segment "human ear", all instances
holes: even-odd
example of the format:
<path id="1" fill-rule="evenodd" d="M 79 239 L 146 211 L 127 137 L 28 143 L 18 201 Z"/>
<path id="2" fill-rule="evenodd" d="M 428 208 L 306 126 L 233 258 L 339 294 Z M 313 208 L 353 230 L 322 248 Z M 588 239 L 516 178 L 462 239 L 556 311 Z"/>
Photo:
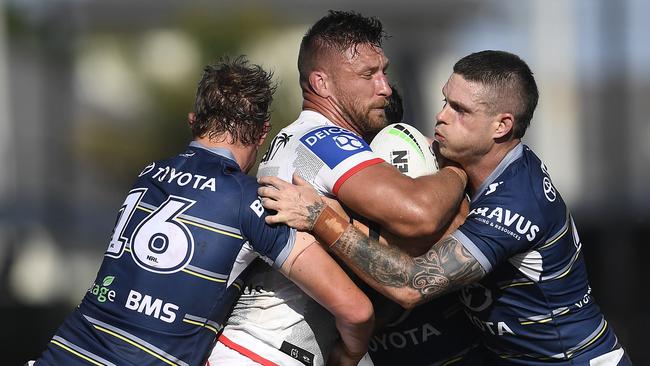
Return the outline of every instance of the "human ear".
<path id="1" fill-rule="evenodd" d="M 497 115 L 496 122 L 497 124 L 494 137 L 497 138 L 501 138 L 510 134 L 514 127 L 515 122 L 514 117 L 511 113 L 501 113 Z"/>
<path id="2" fill-rule="evenodd" d="M 262 133 L 257 144 L 258 146 L 262 146 L 265 141 L 266 138 L 271 129 L 271 126 L 269 121 L 265 121 L 264 124 Z"/>
<path id="3" fill-rule="evenodd" d="M 330 90 L 329 79 L 328 75 L 324 72 L 319 70 L 320 71 L 312 71 L 309 75 L 309 83 L 312 90 L 319 96 L 323 98 L 326 98 L 330 96 Z"/>

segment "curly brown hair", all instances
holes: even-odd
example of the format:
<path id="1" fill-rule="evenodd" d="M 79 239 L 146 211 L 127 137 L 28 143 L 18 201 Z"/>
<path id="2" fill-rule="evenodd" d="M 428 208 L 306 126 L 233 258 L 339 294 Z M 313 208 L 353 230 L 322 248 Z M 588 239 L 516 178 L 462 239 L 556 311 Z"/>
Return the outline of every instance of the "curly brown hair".
<path id="1" fill-rule="evenodd" d="M 194 138 L 207 136 L 212 139 L 225 139 L 227 133 L 232 139 L 232 143 L 240 143 L 246 145 L 257 143 L 265 130 L 265 122 L 269 122 L 270 114 L 270 108 L 277 85 L 273 80 L 273 72 L 266 72 L 261 66 L 249 63 L 245 56 L 239 56 L 232 60 L 228 57 L 221 58 L 215 64 L 206 66 L 201 79 L 198 84 L 194 109 L 195 119 L 191 124 L 192 134 Z"/>

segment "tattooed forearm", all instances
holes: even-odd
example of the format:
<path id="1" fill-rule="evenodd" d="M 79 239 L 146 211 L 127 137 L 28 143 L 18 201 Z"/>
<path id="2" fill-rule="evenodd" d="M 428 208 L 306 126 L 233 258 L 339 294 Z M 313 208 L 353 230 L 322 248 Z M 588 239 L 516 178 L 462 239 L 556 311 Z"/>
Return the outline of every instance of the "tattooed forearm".
<path id="1" fill-rule="evenodd" d="M 350 263 L 382 286 L 401 288 L 410 288 L 418 292 L 422 300 L 435 297 L 473 282 L 477 281 L 485 275 L 484 269 L 472 255 L 454 238 L 449 236 L 437 243 L 424 255 L 414 258 L 409 256 L 397 248 L 378 244 L 354 228 L 348 228 L 332 248 L 344 257 L 348 258 Z"/>
<path id="2" fill-rule="evenodd" d="M 314 227 L 316 221 L 323 210 L 325 206 L 325 203 L 321 202 L 316 202 L 311 205 L 306 206 L 307 212 L 308 210 L 308 215 L 306 219 L 308 224 L 308 226 L 310 229 Z"/>
<path id="3" fill-rule="evenodd" d="M 380 283 L 394 287 L 402 287 L 408 285 L 408 278 L 406 274 L 408 266 L 408 261 L 412 261 L 410 257 L 403 255 L 397 248 L 381 245 L 375 241 L 370 239 L 352 226 L 350 226 L 337 241 L 332 248 L 351 260 L 363 271 Z M 381 250 L 377 250 L 374 246 L 381 246 Z"/>
<path id="4" fill-rule="evenodd" d="M 433 246 L 428 252 L 421 256 L 414 259 L 414 265 L 412 270 L 414 274 L 412 283 L 414 288 L 419 289 L 423 296 L 433 296 L 443 292 L 447 292 L 477 281 L 481 279 L 485 274 L 484 269 L 465 247 L 452 236 L 448 236 Z"/>

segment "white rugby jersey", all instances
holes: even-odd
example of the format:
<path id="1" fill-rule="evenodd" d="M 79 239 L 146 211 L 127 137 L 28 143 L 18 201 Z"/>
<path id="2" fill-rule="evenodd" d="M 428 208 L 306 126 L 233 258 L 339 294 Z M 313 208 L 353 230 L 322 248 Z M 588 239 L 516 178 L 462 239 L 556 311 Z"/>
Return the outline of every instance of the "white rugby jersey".
<path id="1" fill-rule="evenodd" d="M 338 335 L 333 316 L 281 274 L 259 260 L 245 283 L 245 288 L 230 317 L 220 341 L 248 355 L 252 352 L 274 363 L 286 365 L 286 353 L 306 365 L 323 365 Z M 382 162 L 361 138 L 348 130 L 335 125 L 321 114 L 311 111 L 303 111 L 297 120 L 279 132 L 262 158 L 258 171 L 258 176 L 278 176 L 290 182 L 295 170 L 321 193 L 331 197 L 336 195 L 340 186 L 352 175 L 364 168 Z M 215 364 L 219 359 L 210 357 Z"/>

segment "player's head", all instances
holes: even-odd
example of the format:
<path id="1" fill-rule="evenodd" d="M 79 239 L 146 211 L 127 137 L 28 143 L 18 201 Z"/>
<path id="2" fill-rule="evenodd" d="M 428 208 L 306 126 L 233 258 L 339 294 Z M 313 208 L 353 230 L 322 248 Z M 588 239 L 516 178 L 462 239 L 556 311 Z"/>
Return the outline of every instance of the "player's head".
<path id="1" fill-rule="evenodd" d="M 514 115 L 513 138 L 519 139 L 523 137 L 529 125 L 538 102 L 538 89 L 532 72 L 526 63 L 521 58 L 514 54 L 502 51 L 493 51 L 489 50 L 471 54 L 458 61 L 454 66 L 453 71 L 468 81 L 479 83 L 485 87 L 485 102 L 490 105 L 492 112 L 508 112 Z"/>
<path id="2" fill-rule="evenodd" d="M 194 116 L 190 126 L 194 138 L 202 138 L 207 137 L 212 140 L 243 145 L 257 145 L 269 130 L 270 108 L 276 86 L 272 79 L 272 73 L 267 72 L 257 65 L 251 65 L 243 55 L 233 59 L 226 57 L 219 59 L 217 63 L 205 67 L 202 77 L 198 84 L 194 109 Z"/>
<path id="3" fill-rule="evenodd" d="M 403 103 L 402 98 L 397 88 L 393 85 L 391 85 L 391 89 L 392 93 L 388 100 L 388 104 L 385 109 L 386 120 L 388 124 L 393 124 L 402 122 L 403 116 Z"/>
<path id="4" fill-rule="evenodd" d="M 468 163 L 485 155 L 503 143 L 510 145 L 517 142 L 524 134 L 530 122 L 538 100 L 538 92 L 536 84 L 529 67 L 516 55 L 501 51 L 484 51 L 468 55 L 457 62 L 454 66 L 452 75 L 443 88 L 445 103 L 442 110 L 437 114 L 436 135 L 442 156 L 460 163 Z"/>
<path id="5" fill-rule="evenodd" d="M 351 124 L 355 125 L 363 135 L 377 131 L 385 125 L 384 107 L 391 92 L 385 73 L 389 62 L 382 51 L 382 42 L 385 37 L 382 24 L 378 19 L 366 17 L 354 12 L 330 11 L 327 15 L 315 23 L 304 36 L 301 43 L 298 60 L 301 87 L 304 95 L 311 95 L 324 99 Z"/>

